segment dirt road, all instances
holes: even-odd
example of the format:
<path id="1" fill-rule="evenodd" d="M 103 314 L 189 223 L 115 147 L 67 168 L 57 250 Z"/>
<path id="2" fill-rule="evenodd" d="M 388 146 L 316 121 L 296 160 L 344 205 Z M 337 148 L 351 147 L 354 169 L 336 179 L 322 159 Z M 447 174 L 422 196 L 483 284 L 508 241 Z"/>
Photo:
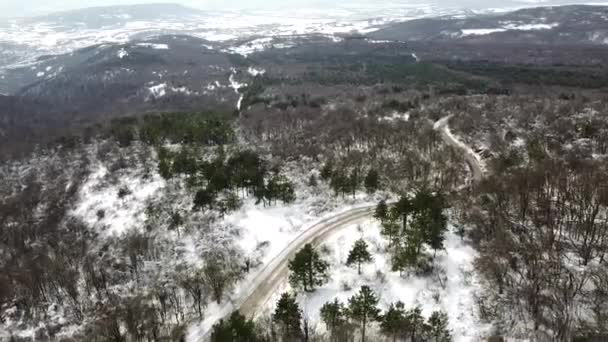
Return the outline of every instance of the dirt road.
<path id="1" fill-rule="evenodd" d="M 253 318 L 258 311 L 262 309 L 264 304 L 275 291 L 277 286 L 288 278 L 288 262 L 305 244 L 310 243 L 317 246 L 329 235 L 350 225 L 371 218 L 375 205 L 352 209 L 322 220 L 309 227 L 299 235 L 275 257 L 261 269 L 248 287 L 242 291 L 243 295 L 233 300 L 231 305 L 225 305 L 218 317 L 225 317 L 235 310 L 239 310 L 242 315 Z M 190 330 L 187 340 L 191 342 L 201 342 L 209 339 L 210 325 L 203 322 L 200 328 Z"/>
<path id="2" fill-rule="evenodd" d="M 191 330 L 187 340 L 191 342 L 200 342 L 208 340 L 211 326 L 218 318 L 225 317 L 235 310 L 239 310 L 244 316 L 253 318 L 263 306 L 275 291 L 277 286 L 284 282 L 288 276 L 288 263 L 295 253 L 308 243 L 318 245 L 331 234 L 352 224 L 369 218 L 373 212 L 374 205 L 352 209 L 322 220 L 316 223 L 305 230 L 259 271 L 248 287 L 242 291 L 243 295 L 233 300 L 231 304 L 224 306 L 218 315 L 209 318 L 210 322 L 204 323 L 197 329 Z M 480 157 L 468 146 L 456 138 L 451 132 L 447 124 L 451 116 L 447 116 L 434 123 L 434 129 L 440 132 L 445 142 L 462 152 L 471 170 L 473 179 L 477 182 L 483 178 L 483 170 Z"/>
<path id="3" fill-rule="evenodd" d="M 456 138 L 451 132 L 448 125 L 448 122 L 451 116 L 447 116 L 434 123 L 434 130 L 441 132 L 442 139 L 448 144 L 461 151 L 462 152 L 469 167 L 472 173 L 473 180 L 477 182 L 482 179 L 484 174 L 481 161 L 481 157 L 468 146 L 464 143 Z"/>

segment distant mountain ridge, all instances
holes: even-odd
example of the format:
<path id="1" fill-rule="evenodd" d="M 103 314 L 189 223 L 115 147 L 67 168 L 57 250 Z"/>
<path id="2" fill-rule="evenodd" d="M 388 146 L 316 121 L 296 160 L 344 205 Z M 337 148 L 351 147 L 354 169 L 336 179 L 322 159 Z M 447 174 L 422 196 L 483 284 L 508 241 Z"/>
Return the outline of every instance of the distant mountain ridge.
<path id="1" fill-rule="evenodd" d="M 529 8 L 507 13 L 495 15 L 483 15 L 466 18 L 442 17 L 438 18 L 420 19 L 390 25 L 369 35 L 374 38 L 379 39 L 409 41 L 454 41 L 476 43 L 498 42 L 503 43 L 558 44 L 608 44 L 608 6 L 571 5 L 571 6 Z"/>
<path id="2" fill-rule="evenodd" d="M 54 13 L 42 16 L 33 17 L 25 20 L 27 22 L 51 22 L 66 25 L 83 25 L 88 28 L 93 29 L 116 24 L 127 21 L 152 21 L 175 17 L 178 18 L 187 18 L 205 15 L 206 12 L 196 9 L 177 4 L 167 3 L 151 4 L 93 7 Z"/>

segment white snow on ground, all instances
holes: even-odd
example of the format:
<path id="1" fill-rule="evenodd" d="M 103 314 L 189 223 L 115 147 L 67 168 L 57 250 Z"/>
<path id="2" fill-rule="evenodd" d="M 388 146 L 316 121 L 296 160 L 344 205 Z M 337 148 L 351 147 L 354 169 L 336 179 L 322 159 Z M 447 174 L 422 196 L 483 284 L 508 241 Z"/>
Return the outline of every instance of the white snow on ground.
<path id="1" fill-rule="evenodd" d="M 509 24 L 499 28 L 491 28 L 469 29 L 461 29 L 461 36 L 480 35 L 486 35 L 498 32 L 503 32 L 511 30 L 527 31 L 536 30 L 542 30 L 551 29 L 558 26 L 558 23 L 554 23 L 550 24 Z"/>
<path id="2" fill-rule="evenodd" d="M 227 50 L 232 52 L 246 56 L 252 53 L 266 49 L 268 47 L 272 46 L 271 41 L 272 43 L 273 37 L 268 37 L 264 38 L 259 38 L 238 46 L 232 47 Z"/>
<path id="3" fill-rule="evenodd" d="M 266 72 L 266 70 L 262 68 L 259 69 L 254 67 L 249 67 L 248 69 L 248 73 L 253 76 L 264 75 Z"/>
<path id="4" fill-rule="evenodd" d="M 45 74 L 45 72 L 39 72 L 35 75 L 38 77 L 43 77 Z"/>
<path id="5" fill-rule="evenodd" d="M 148 88 L 150 92 L 153 97 L 158 98 L 162 97 L 166 95 L 167 84 L 166 83 L 162 83 Z"/>
<path id="6" fill-rule="evenodd" d="M 150 48 L 160 50 L 168 50 L 169 48 L 170 47 L 166 44 L 162 44 L 146 43 L 138 43 L 137 46 Z"/>
<path id="7" fill-rule="evenodd" d="M 317 33 L 333 37 L 337 34 L 354 32 L 365 33 L 372 32 L 391 22 L 400 22 L 425 17 L 471 13 L 454 7 L 434 5 L 426 3 L 387 3 L 379 4 L 375 2 L 344 5 L 337 4 L 331 8 L 294 8 L 290 10 L 283 9 L 274 11 L 264 10 L 226 11 L 200 16 L 193 15 L 186 18 L 167 17 L 162 19 L 146 21 L 124 20 L 99 28 L 90 28 L 85 25 L 74 26 L 52 21 L 28 21 L 24 19 L 13 19 L 0 28 L 0 41 L 27 47 L 21 54 L 19 60 L 9 65 L 0 65 L 0 67 L 12 68 L 35 64 L 37 57 L 42 55 L 67 53 L 96 44 L 124 44 L 133 39 L 146 39 L 163 34 L 184 34 L 212 41 L 225 41 L 247 37 L 289 36 L 293 35 Z M 516 9 L 489 9 L 485 12 L 496 12 Z"/>
<path id="8" fill-rule="evenodd" d="M 504 28 L 492 28 L 490 29 L 462 29 L 461 32 L 461 36 L 480 35 L 486 35 L 498 32 L 504 32 L 508 30 Z"/>
<path id="9" fill-rule="evenodd" d="M 414 61 L 419 62 L 420 60 L 420 59 L 417 55 L 416 53 L 412 53 L 411 56 L 416 60 Z"/>
<path id="10" fill-rule="evenodd" d="M 141 228 L 146 218 L 145 209 L 145 202 L 166 184 L 158 174 L 154 173 L 147 178 L 137 174 L 131 175 L 124 175 L 119 178 L 119 184 L 108 184 L 106 178 L 110 176 L 109 170 L 104 165 L 98 165 L 96 170 L 90 175 L 88 180 L 81 188 L 79 192 L 79 200 L 71 214 L 81 219 L 91 227 L 102 227 L 107 235 L 119 235 L 132 228 Z M 124 187 L 131 192 L 121 199 L 118 195 L 119 190 Z M 98 217 L 98 211 L 103 210 L 103 218 Z"/>
<path id="11" fill-rule="evenodd" d="M 313 293 L 299 295 L 298 300 L 305 315 L 311 320 L 313 328 L 324 332 L 324 324 L 320 321 L 319 310 L 323 304 L 336 298 L 344 303 L 364 285 L 370 286 L 378 295 L 380 299 L 379 307 L 384 311 L 392 302 L 401 301 L 409 308 L 420 306 L 425 317 L 429 316 L 433 311 L 442 310 L 448 314 L 450 321 L 450 328 L 455 342 L 478 341 L 489 334 L 490 325 L 481 321 L 478 313 L 475 292 L 480 291 L 481 286 L 474 271 L 473 262 L 477 254 L 473 248 L 465 243 L 452 231 L 446 233 L 445 250 L 437 253 L 435 264 L 438 272 L 426 278 L 404 273 L 401 277 L 398 272 L 391 272 L 390 255 L 386 253 L 388 244 L 380 234 L 380 224 L 375 220 L 370 219 L 363 225 L 351 225 L 329 237 L 324 244 L 331 251 L 323 257 L 330 262 L 330 282 L 319 288 Z M 358 238 L 362 238 L 368 243 L 368 247 L 374 258 L 373 262 L 362 266 L 362 274 L 358 275 L 356 267 L 348 267 L 344 264 L 354 243 Z M 285 283 L 266 304 L 267 313 L 271 312 L 281 293 L 290 290 L 289 284 Z"/>
<path id="12" fill-rule="evenodd" d="M 204 320 L 191 326 L 188 333 L 188 341 L 200 341 L 218 320 L 231 313 L 234 309 L 232 305 L 238 299 L 248 294 L 253 281 L 266 265 L 283 251 L 287 245 L 318 222 L 354 208 L 363 207 L 374 205 L 382 198 L 386 197 L 386 193 L 369 196 L 360 191 L 354 199 L 349 196 L 345 198 L 331 196 L 327 185 L 320 182 L 316 192 L 311 194 L 310 189 L 305 184 L 308 178 L 291 176 L 293 172 L 289 172 L 287 177 L 301 184 L 296 184 L 297 199 L 293 204 L 285 205 L 279 204 L 264 208 L 261 204 L 255 205 L 253 199 L 247 199 L 240 210 L 225 216 L 224 223 L 228 226 L 234 227 L 241 231 L 238 242 L 245 255 L 258 258 L 259 266 L 252 269 L 246 277 L 238 283 L 229 301 L 220 306 L 210 303 L 206 310 Z"/>
<path id="13" fill-rule="evenodd" d="M 176 93 L 181 93 L 187 95 L 198 94 L 198 92 L 194 92 L 186 87 L 184 86 L 180 87 L 171 87 L 171 90 Z"/>
<path id="14" fill-rule="evenodd" d="M 122 48 L 118 51 L 117 56 L 121 59 L 122 59 L 127 56 L 129 56 L 129 53 L 123 48 Z"/>
<path id="15" fill-rule="evenodd" d="M 241 109 L 241 105 L 245 95 L 240 93 L 239 90 L 242 86 L 243 87 L 248 85 L 245 83 L 240 83 L 234 78 L 235 74 L 233 70 L 233 72 L 229 78 L 230 85 L 234 90 L 237 95 L 239 95 L 239 98 L 236 105 L 236 109 L 239 110 Z"/>
<path id="16" fill-rule="evenodd" d="M 404 113 L 400 113 L 400 112 L 395 111 L 389 116 L 388 116 L 380 118 L 381 121 L 387 121 L 391 122 L 399 120 L 406 121 L 408 121 L 410 117 L 410 113 L 408 112 Z"/>

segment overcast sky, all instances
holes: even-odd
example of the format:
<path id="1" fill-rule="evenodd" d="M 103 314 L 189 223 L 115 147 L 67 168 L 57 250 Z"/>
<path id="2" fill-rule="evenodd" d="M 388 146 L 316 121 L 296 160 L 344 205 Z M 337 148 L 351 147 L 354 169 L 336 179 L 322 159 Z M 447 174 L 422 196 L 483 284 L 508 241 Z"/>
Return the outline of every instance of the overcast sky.
<path id="1" fill-rule="evenodd" d="M 381 2 L 393 4 L 409 4 L 422 2 L 448 6 L 456 6 L 466 8 L 493 7 L 499 7 L 515 3 L 528 4 L 528 7 L 532 3 L 542 5 L 556 3 L 562 3 L 569 0 L 333 0 L 214 0 L 0 0 L 0 16 L 4 17 L 15 16 L 31 16 L 72 9 L 96 6 L 121 5 L 145 3 L 177 3 L 201 9 L 223 9 L 289 7 L 313 7 L 333 5 L 347 6 L 350 2 L 374 4 Z"/>

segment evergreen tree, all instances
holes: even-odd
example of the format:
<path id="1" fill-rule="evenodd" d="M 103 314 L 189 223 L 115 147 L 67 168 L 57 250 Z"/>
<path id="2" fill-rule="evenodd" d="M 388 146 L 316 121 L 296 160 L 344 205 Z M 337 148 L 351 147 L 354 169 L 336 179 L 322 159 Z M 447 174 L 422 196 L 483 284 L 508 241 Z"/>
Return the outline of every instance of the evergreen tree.
<path id="1" fill-rule="evenodd" d="M 427 216 L 419 214 L 415 214 L 408 230 L 404 232 L 404 246 L 408 253 L 411 258 L 411 266 L 415 265 L 422 252 L 422 247 L 427 239 L 427 234 L 426 229 L 430 226 L 431 222 Z"/>
<path id="2" fill-rule="evenodd" d="M 326 325 L 327 329 L 331 336 L 331 341 L 338 341 L 340 336 L 345 332 L 343 330 L 347 323 L 345 315 L 346 310 L 343 304 L 336 299 L 332 302 L 327 302 L 322 306 L 320 310 L 321 318 Z"/>
<path id="3" fill-rule="evenodd" d="M 421 308 L 417 307 L 406 312 L 406 337 L 410 337 L 410 341 L 423 341 L 424 334 L 427 329 L 424 319 L 421 313 Z"/>
<path id="4" fill-rule="evenodd" d="M 276 175 L 271 178 L 266 187 L 263 194 L 268 200 L 271 205 L 273 198 L 275 200 L 279 199 L 285 203 L 292 203 L 295 199 L 295 193 L 293 184 L 284 176 Z"/>
<path id="5" fill-rule="evenodd" d="M 174 159 L 172 168 L 174 173 L 180 174 L 193 175 L 197 169 L 196 160 L 191 156 L 187 148 L 182 148 L 182 150 L 176 155 Z"/>
<path id="6" fill-rule="evenodd" d="M 173 174 L 172 175 L 171 165 L 170 161 L 167 159 L 160 159 L 158 167 L 158 170 L 160 175 L 163 179 L 168 180 L 172 178 Z"/>
<path id="7" fill-rule="evenodd" d="M 415 226 L 412 233 L 422 235 L 422 243 L 425 243 L 435 251 L 445 248 L 443 244 L 445 239 L 444 235 L 447 230 L 447 219 L 443 213 L 444 208 L 446 207 L 444 198 L 440 193 L 434 194 L 425 189 L 421 189 L 416 195 L 412 203 L 416 213 L 413 224 Z"/>
<path id="8" fill-rule="evenodd" d="M 432 217 L 427 226 L 426 231 L 425 241 L 434 252 L 433 257 L 435 257 L 436 251 L 444 249 L 445 233 L 447 230 L 447 218 L 441 213 L 436 216 Z"/>
<path id="9" fill-rule="evenodd" d="M 379 300 L 373 291 L 367 286 L 362 286 L 358 294 L 352 296 L 349 300 L 348 314 L 351 319 L 359 323 L 361 332 L 361 341 L 365 342 L 365 335 L 367 324 L 377 320 L 379 316 L 380 311 L 377 306 Z"/>
<path id="10" fill-rule="evenodd" d="M 392 256 L 392 271 L 397 271 L 401 273 L 405 270 L 409 268 L 414 267 L 417 265 L 419 254 L 416 250 L 415 246 L 399 246 L 395 250 Z"/>
<path id="11" fill-rule="evenodd" d="M 331 161 L 327 161 L 329 162 L 326 162 L 321 170 L 320 175 L 322 179 L 326 181 L 331 179 L 333 176 L 334 171 L 333 168 L 333 164 Z"/>
<path id="12" fill-rule="evenodd" d="M 337 169 L 332 173 L 330 182 L 330 186 L 334 191 L 336 195 L 340 194 L 344 197 L 346 193 L 350 191 L 349 183 L 349 179 L 342 170 Z"/>
<path id="13" fill-rule="evenodd" d="M 357 189 L 359 188 L 360 180 L 359 174 L 359 170 L 355 168 L 351 172 L 349 176 L 347 177 L 345 186 L 346 186 L 344 193 L 345 192 L 351 192 L 353 197 L 354 198 L 355 198 Z"/>
<path id="14" fill-rule="evenodd" d="M 306 244 L 295 256 L 292 260 L 289 261 L 289 269 L 291 273 L 289 277 L 290 283 L 294 288 L 303 288 L 303 290 L 309 292 L 314 291 L 314 287 L 323 285 L 328 279 L 328 269 L 329 265 L 326 261 L 322 260 L 317 251 L 313 248 L 311 244 Z"/>
<path id="15" fill-rule="evenodd" d="M 427 334 L 429 341 L 436 342 L 448 342 L 452 340 L 449 328 L 448 327 L 448 315 L 444 312 L 437 311 L 432 313 L 427 322 Z"/>
<path id="16" fill-rule="evenodd" d="M 212 330 L 211 341 L 214 342 L 254 342 L 262 340 L 257 335 L 255 331 L 255 325 L 253 321 L 247 319 L 237 311 L 234 311 L 227 321 L 221 320 L 213 326 Z"/>
<path id="17" fill-rule="evenodd" d="M 302 336 L 301 321 L 302 317 L 301 312 L 295 298 L 291 296 L 287 293 L 283 293 L 277 303 L 277 306 L 272 317 L 273 322 L 279 325 L 281 332 L 281 334 L 285 341 L 292 341 L 299 340 Z"/>
<path id="18" fill-rule="evenodd" d="M 400 225 L 396 221 L 391 218 L 389 218 L 382 223 L 382 227 L 381 234 L 387 237 L 389 241 L 389 248 L 394 246 L 399 245 L 400 229 Z"/>
<path id="19" fill-rule="evenodd" d="M 403 224 L 403 232 L 407 232 L 408 219 L 410 215 L 414 210 L 411 199 L 407 195 L 403 195 L 399 200 L 392 208 L 392 215 L 395 217 L 401 217 Z"/>
<path id="20" fill-rule="evenodd" d="M 397 341 L 398 337 L 404 334 L 407 327 L 407 321 L 405 313 L 404 305 L 401 301 L 396 303 L 392 303 L 387 311 L 381 318 L 380 325 L 382 333 L 387 336 L 392 338 L 393 342 Z"/>
<path id="21" fill-rule="evenodd" d="M 241 189 L 250 189 L 263 187 L 263 182 L 268 171 L 266 163 L 262 159 L 256 152 L 246 150 L 237 153 L 229 158 L 226 165 L 227 170 L 230 170 L 231 178 L 230 183 Z"/>
<path id="22" fill-rule="evenodd" d="M 376 207 L 374 214 L 374 218 L 378 219 L 379 220 L 383 223 L 386 221 L 389 215 L 388 208 L 387 204 L 385 200 L 381 200 Z"/>
<path id="23" fill-rule="evenodd" d="M 317 176 L 316 178 L 315 174 L 311 174 L 309 178 L 308 185 L 310 187 L 317 187 L 318 185 Z"/>
<path id="24" fill-rule="evenodd" d="M 168 229 L 171 230 L 177 230 L 178 235 L 179 237 L 179 228 L 182 224 L 183 226 L 184 221 L 179 211 L 173 211 L 170 218 L 169 223 Z"/>
<path id="25" fill-rule="evenodd" d="M 365 178 L 364 183 L 367 193 L 372 194 L 376 192 L 378 190 L 379 186 L 379 176 L 377 171 L 373 169 L 370 169 Z"/>
<path id="26" fill-rule="evenodd" d="M 347 267 L 356 264 L 358 268 L 358 274 L 361 275 L 361 264 L 363 263 L 372 262 L 372 257 L 367 248 L 368 246 L 366 242 L 362 239 L 358 239 L 355 243 L 353 247 L 349 253 L 346 263 Z"/>
<path id="27" fill-rule="evenodd" d="M 210 210 L 211 209 L 213 208 L 213 204 L 215 200 L 215 194 L 205 189 L 200 189 L 195 195 L 194 201 L 194 205 L 193 209 L 196 210 L 204 210 L 207 206 Z"/>

